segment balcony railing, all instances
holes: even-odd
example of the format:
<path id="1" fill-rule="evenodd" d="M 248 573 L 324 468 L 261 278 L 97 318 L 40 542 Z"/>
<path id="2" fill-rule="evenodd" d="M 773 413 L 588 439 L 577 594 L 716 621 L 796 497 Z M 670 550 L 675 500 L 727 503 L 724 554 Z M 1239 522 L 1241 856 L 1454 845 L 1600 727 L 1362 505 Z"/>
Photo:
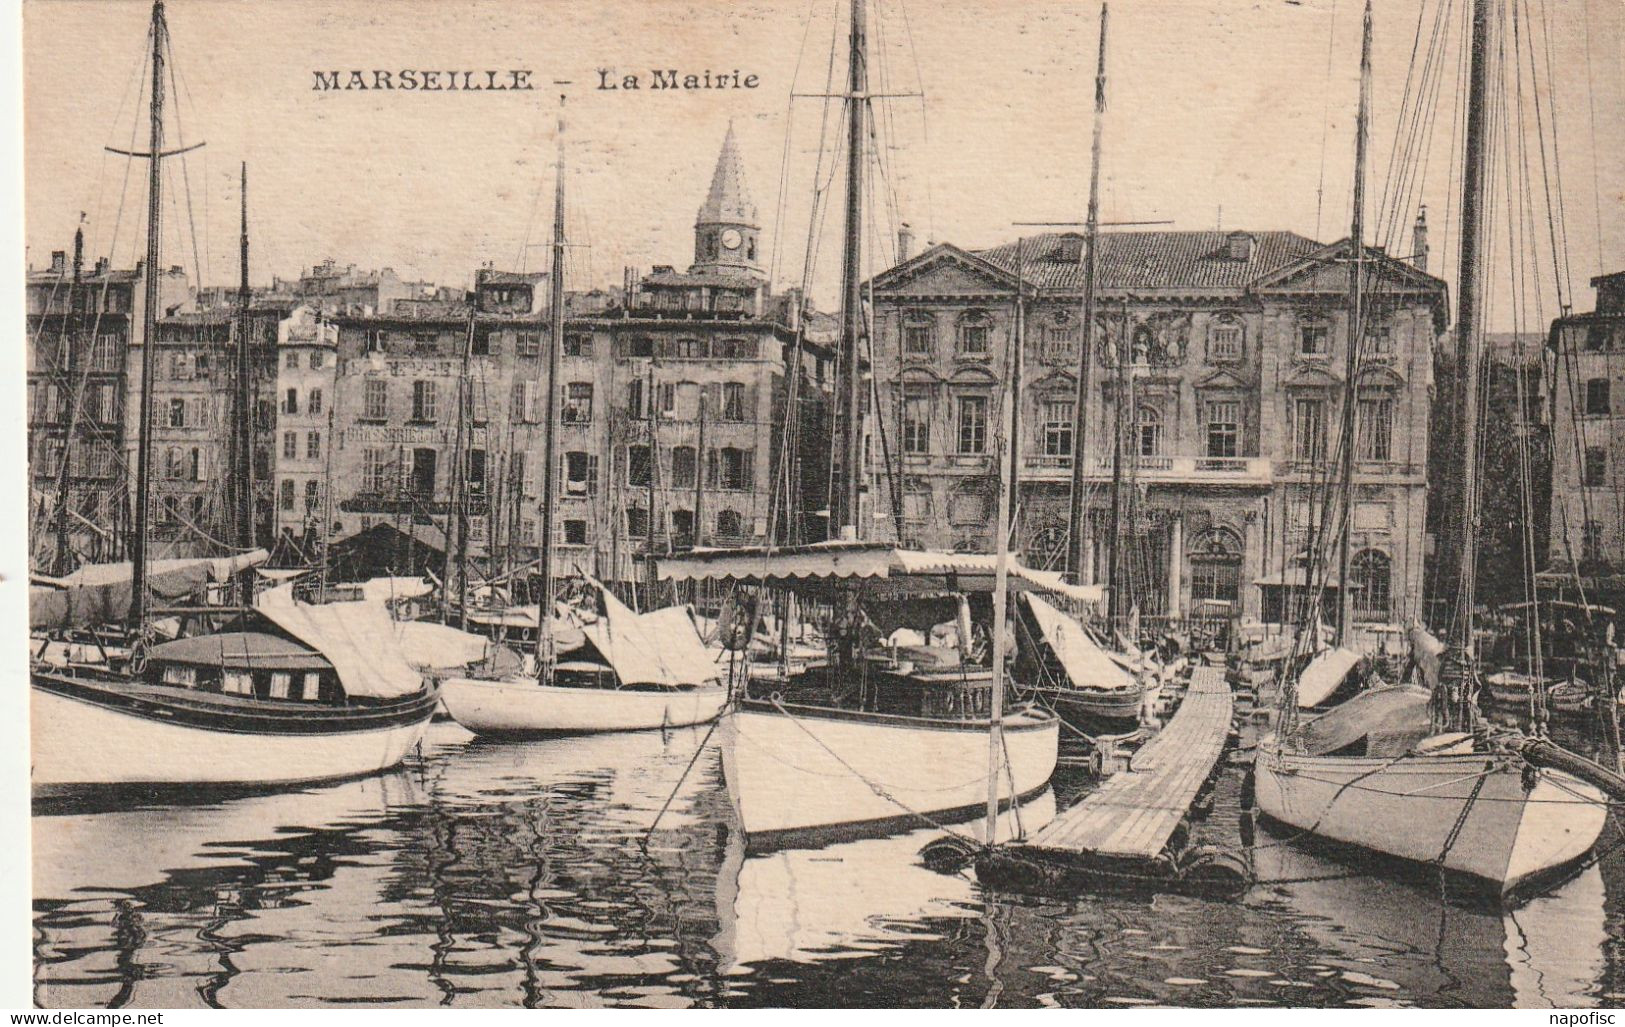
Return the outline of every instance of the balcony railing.
<path id="1" fill-rule="evenodd" d="M 1177 482 L 1182 481 L 1224 483 L 1266 483 L 1271 479 L 1272 463 L 1267 457 L 1245 457 L 1125 456 L 1124 472 L 1144 480 Z M 1045 472 L 1070 471 L 1073 462 L 1071 456 L 1034 454 L 1024 457 L 1024 466 L 1028 471 Z M 1113 475 L 1113 458 L 1109 453 L 1093 458 L 1090 477 L 1099 480 Z"/>

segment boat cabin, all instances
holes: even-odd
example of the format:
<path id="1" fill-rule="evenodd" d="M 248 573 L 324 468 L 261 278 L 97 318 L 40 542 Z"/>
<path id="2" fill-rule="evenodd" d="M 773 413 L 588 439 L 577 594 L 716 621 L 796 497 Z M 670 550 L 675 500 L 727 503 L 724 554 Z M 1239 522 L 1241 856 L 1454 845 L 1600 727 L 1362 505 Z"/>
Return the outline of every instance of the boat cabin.
<path id="1" fill-rule="evenodd" d="M 345 695 L 334 666 L 323 655 L 281 636 L 255 631 L 234 631 L 183 638 L 159 644 L 148 650 L 146 677 L 152 682 L 200 692 L 296 703 L 333 703 L 342 701 Z"/>

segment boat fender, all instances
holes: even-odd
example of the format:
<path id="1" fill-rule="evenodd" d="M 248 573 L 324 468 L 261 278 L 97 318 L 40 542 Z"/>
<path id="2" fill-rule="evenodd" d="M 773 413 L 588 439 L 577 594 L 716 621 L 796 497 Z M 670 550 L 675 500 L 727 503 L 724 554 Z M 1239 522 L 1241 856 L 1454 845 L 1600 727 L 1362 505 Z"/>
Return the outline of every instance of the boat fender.
<path id="1" fill-rule="evenodd" d="M 920 849 L 918 855 L 926 868 L 938 873 L 957 874 L 972 862 L 981 852 L 983 847 L 976 841 L 956 835 L 941 835 L 929 841 Z"/>
<path id="2" fill-rule="evenodd" d="M 1206 896 L 1231 897 L 1243 894 L 1253 883 L 1252 870 L 1244 857 L 1232 850 L 1206 845 L 1196 847 L 1183 854 L 1178 865 L 1179 878 L 1184 890 Z"/>

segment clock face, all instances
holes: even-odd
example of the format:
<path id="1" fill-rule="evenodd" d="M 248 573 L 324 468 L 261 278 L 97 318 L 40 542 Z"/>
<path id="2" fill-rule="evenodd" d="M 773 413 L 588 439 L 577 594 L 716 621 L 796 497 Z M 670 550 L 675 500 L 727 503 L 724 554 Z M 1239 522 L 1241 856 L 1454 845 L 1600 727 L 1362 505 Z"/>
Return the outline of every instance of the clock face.
<path id="1" fill-rule="evenodd" d="M 738 249 L 742 241 L 740 233 L 734 229 L 726 229 L 721 237 L 722 245 L 727 249 L 731 250 Z"/>

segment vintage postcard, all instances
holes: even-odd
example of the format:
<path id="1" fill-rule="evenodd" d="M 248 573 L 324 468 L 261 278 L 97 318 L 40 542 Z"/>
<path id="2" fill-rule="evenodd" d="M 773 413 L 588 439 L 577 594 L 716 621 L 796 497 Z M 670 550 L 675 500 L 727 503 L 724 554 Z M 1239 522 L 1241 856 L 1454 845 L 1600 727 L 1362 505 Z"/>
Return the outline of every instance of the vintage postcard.
<path id="1" fill-rule="evenodd" d="M 1625 584 L 1625 10 L 1609 0 L 743 0 L 289 0 L 29 0 L 21 5 L 22 285 L 17 539 L 27 556 L 27 701 L 13 751 L 27 756 L 29 988 L 5 1001 L 56 1010 L 663 1007 L 1462 1007 L 1597 1010 L 1625 1000 L 1625 872 L 1619 627 Z"/>

